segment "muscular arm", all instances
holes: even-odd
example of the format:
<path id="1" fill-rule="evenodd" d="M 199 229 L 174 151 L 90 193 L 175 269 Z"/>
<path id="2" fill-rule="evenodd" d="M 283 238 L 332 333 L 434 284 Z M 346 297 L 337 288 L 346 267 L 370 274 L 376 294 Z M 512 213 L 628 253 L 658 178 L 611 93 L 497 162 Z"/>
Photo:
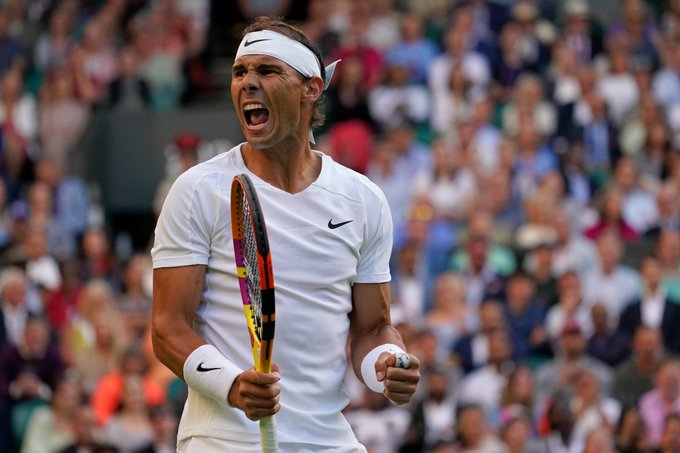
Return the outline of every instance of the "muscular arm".
<path id="1" fill-rule="evenodd" d="M 363 381 L 361 370 L 361 363 L 366 354 L 379 345 L 387 343 L 392 343 L 406 349 L 400 334 L 391 324 L 390 313 L 390 290 L 388 282 L 379 284 L 354 284 L 353 289 L 353 309 L 350 315 L 351 361 L 356 375 Z M 411 354 L 411 366 L 407 369 L 395 368 L 395 356 L 386 352 L 382 354 L 376 363 L 376 371 L 384 373 L 385 377 L 385 395 L 395 403 L 402 404 L 409 401 L 416 388 L 419 377 L 419 360 Z"/>
<path id="2" fill-rule="evenodd" d="M 186 359 L 195 349 L 206 343 L 192 328 L 192 321 L 199 304 L 206 274 L 206 267 L 201 265 L 154 269 L 154 295 L 152 321 L 152 335 L 154 350 L 159 360 L 181 378 L 185 380 L 183 370 Z M 229 404 L 242 410 L 250 419 L 255 420 L 272 415 L 280 410 L 279 397 L 280 393 L 278 367 L 274 365 L 273 372 L 268 374 L 258 372 L 253 369 L 247 370 L 237 376 L 229 391 L 227 398 Z"/>
<path id="3" fill-rule="evenodd" d="M 153 289 L 152 336 L 154 351 L 161 362 L 181 378 L 183 378 L 183 364 L 192 351 L 206 343 L 192 328 L 192 321 L 199 304 L 205 277 L 206 267 L 202 265 L 187 266 L 155 269 L 153 276 Z"/>

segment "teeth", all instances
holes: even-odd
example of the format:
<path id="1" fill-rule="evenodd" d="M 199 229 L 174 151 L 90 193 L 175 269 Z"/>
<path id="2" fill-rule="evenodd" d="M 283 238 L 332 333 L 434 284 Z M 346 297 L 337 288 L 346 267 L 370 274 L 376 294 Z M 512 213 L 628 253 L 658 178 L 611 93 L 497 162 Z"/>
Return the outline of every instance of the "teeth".
<path id="1" fill-rule="evenodd" d="M 252 103 L 244 106 L 244 111 L 248 111 L 256 109 L 263 109 L 265 108 L 264 105 L 257 103 Z"/>

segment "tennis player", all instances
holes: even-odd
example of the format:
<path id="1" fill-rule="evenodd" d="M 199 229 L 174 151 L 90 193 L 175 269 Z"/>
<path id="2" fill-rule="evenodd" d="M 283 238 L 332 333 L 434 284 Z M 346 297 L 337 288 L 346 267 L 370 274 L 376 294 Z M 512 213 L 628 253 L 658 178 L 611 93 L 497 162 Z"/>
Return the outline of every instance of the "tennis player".
<path id="1" fill-rule="evenodd" d="M 324 68 L 317 47 L 299 30 L 279 20 L 260 19 L 248 27 L 236 54 L 230 91 L 246 142 L 183 173 L 170 190 L 159 217 L 152 251 L 154 270 L 153 342 L 157 357 L 188 384 L 189 393 L 179 427 L 178 448 L 179 452 L 260 452 L 259 418 L 276 414 L 279 449 L 284 452 L 365 452 L 341 412 L 349 402 L 343 384 L 347 366 L 346 344 L 349 338 L 351 363 L 358 377 L 374 391 L 381 392 L 397 405 L 409 402 L 419 380 L 419 360 L 406 352 L 402 339 L 390 322 L 389 261 L 392 244 L 392 222 L 385 198 L 379 189 L 365 177 L 334 162 L 330 157 L 311 149 L 311 129 L 319 119 L 318 102 L 332 75 L 332 67 Z M 234 175 L 248 173 L 258 194 L 268 229 L 276 289 L 276 334 L 273 357 L 276 365 L 271 373 L 256 373 L 238 288 L 230 226 L 230 185 Z"/>

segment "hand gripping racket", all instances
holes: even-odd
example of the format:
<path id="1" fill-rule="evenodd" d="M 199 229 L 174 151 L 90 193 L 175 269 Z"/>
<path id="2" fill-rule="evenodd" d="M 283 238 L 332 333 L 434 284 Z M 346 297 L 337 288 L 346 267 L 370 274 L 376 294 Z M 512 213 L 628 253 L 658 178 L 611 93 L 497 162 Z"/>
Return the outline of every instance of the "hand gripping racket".
<path id="1" fill-rule="evenodd" d="M 260 204 L 251 181 L 247 175 L 241 174 L 234 177 L 231 188 L 231 218 L 236 267 L 245 316 L 250 337 L 255 369 L 268 374 L 271 370 L 271 356 L 273 347 L 275 326 L 275 304 L 274 281 L 267 232 Z M 263 452 L 278 452 L 275 421 L 273 417 L 260 418 L 260 429 Z"/>

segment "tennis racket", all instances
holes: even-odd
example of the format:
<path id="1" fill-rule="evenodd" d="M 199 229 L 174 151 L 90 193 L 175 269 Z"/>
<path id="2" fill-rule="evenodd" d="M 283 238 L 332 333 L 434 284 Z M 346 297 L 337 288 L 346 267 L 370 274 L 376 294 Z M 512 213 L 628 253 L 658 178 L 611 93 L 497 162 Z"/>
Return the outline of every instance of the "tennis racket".
<path id="1" fill-rule="evenodd" d="M 242 301 L 251 343 L 255 369 L 267 373 L 271 371 L 272 354 L 275 326 L 275 304 L 274 281 L 267 231 L 261 207 L 252 183 L 247 175 L 241 174 L 234 177 L 231 188 L 231 218 L 236 267 Z M 260 418 L 260 430 L 263 452 L 278 452 L 275 421 L 273 417 Z"/>

